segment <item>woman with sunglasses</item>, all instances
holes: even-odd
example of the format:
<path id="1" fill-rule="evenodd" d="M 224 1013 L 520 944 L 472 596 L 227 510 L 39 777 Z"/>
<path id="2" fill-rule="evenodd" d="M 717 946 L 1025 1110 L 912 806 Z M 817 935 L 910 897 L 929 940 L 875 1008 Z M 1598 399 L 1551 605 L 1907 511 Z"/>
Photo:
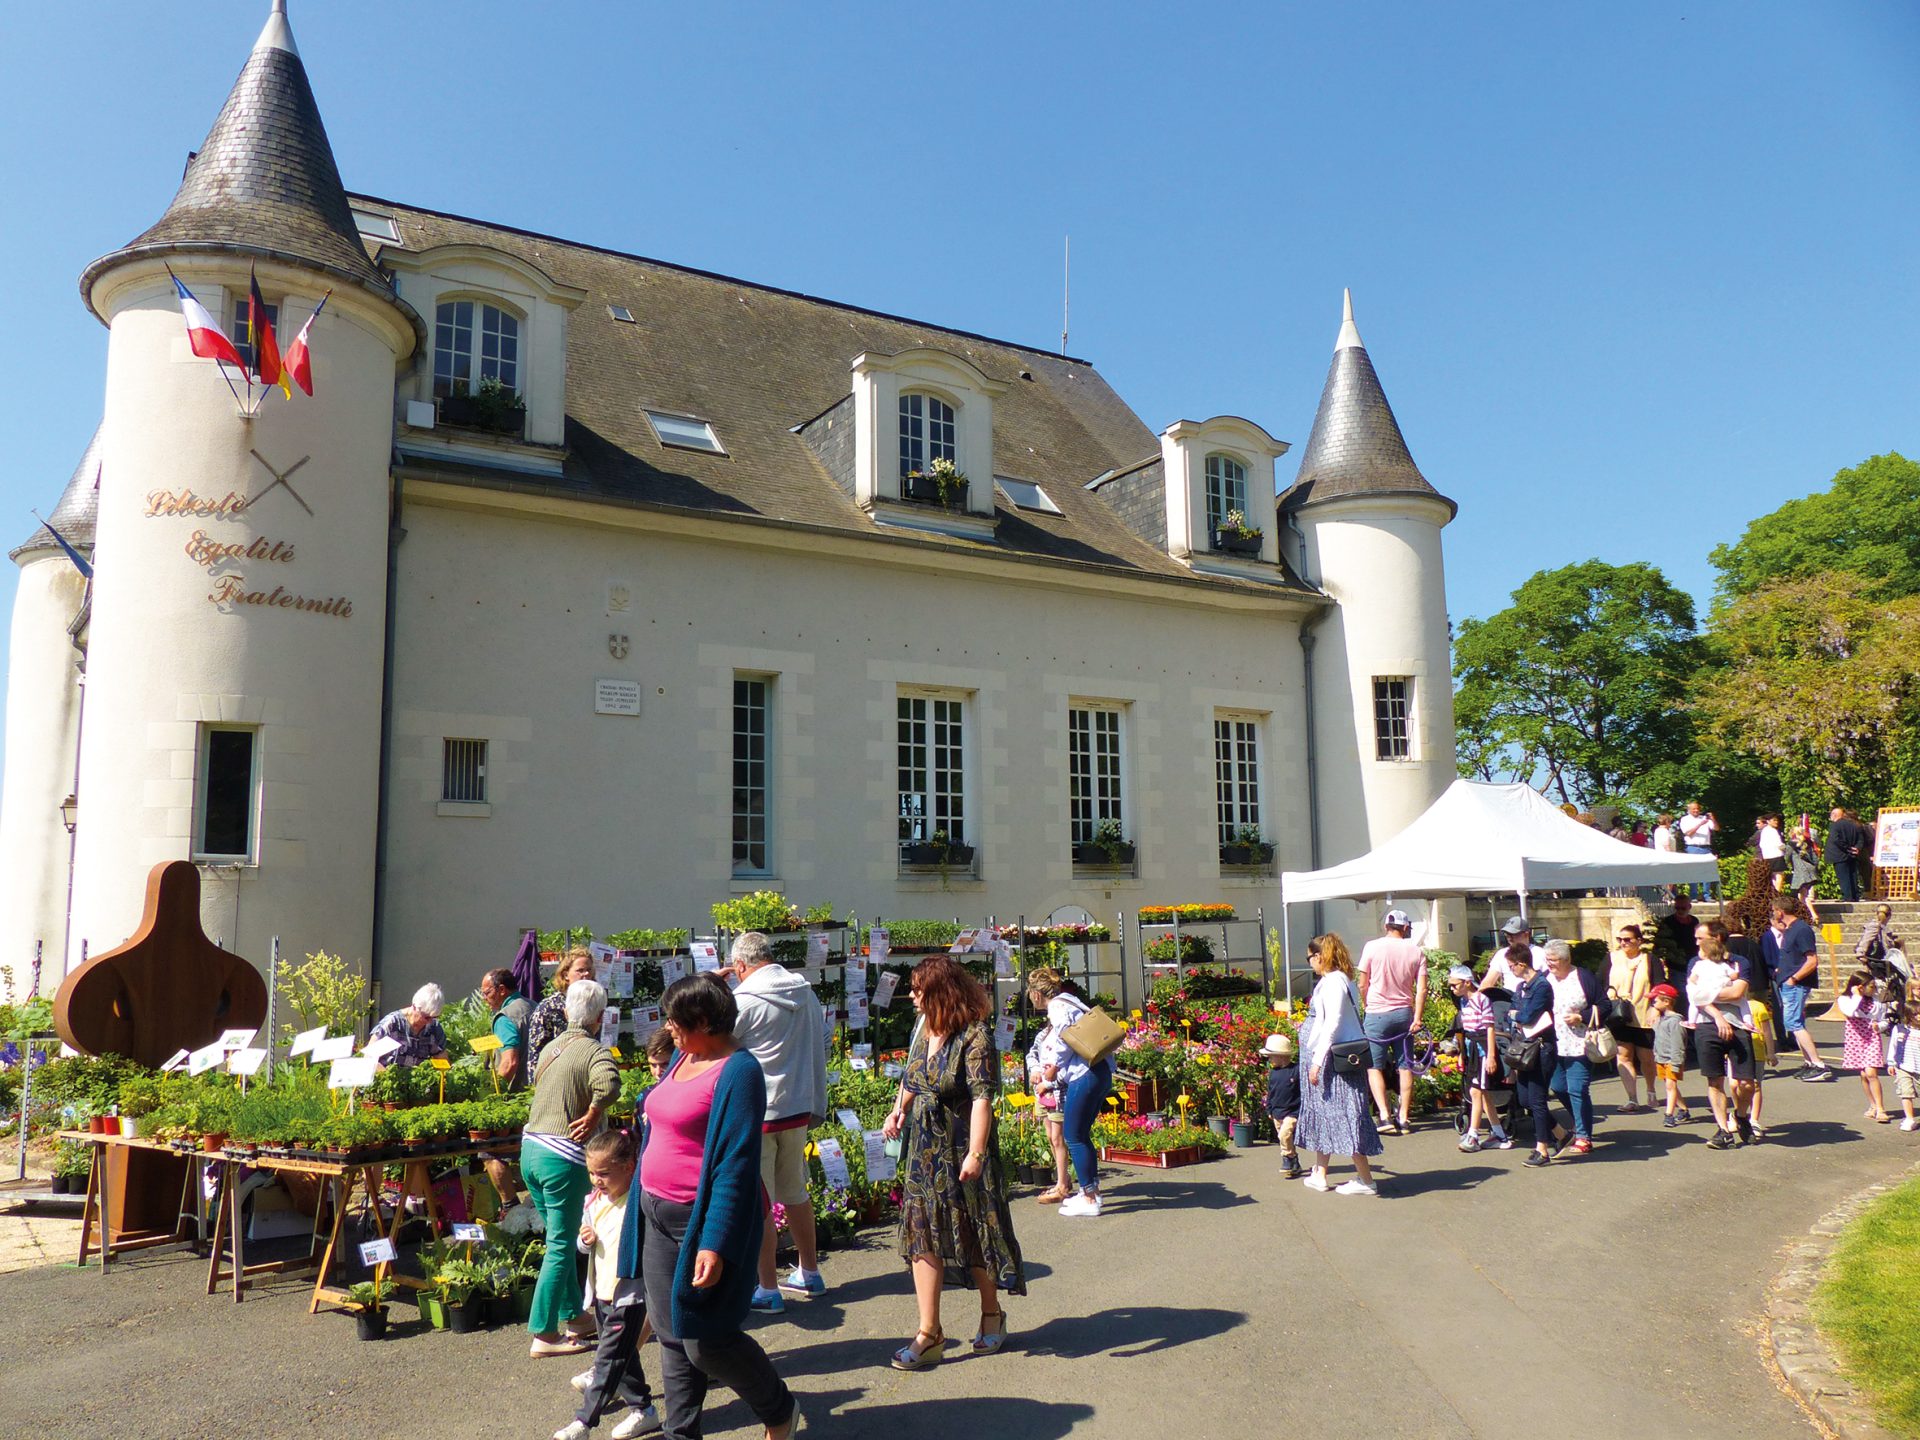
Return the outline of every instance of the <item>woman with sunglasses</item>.
<path id="1" fill-rule="evenodd" d="M 1627 1101 L 1619 1113 L 1643 1113 L 1651 1107 L 1640 1102 L 1638 1086 L 1644 1077 L 1652 1099 L 1655 1071 L 1650 993 L 1652 988 L 1651 957 L 1646 950 L 1644 933 L 1638 924 L 1622 924 L 1617 935 L 1619 947 L 1612 960 L 1606 997 L 1616 1005 L 1607 1027 L 1618 1042 L 1616 1060 Z M 1619 1011 L 1623 1001 L 1631 1017 Z"/>

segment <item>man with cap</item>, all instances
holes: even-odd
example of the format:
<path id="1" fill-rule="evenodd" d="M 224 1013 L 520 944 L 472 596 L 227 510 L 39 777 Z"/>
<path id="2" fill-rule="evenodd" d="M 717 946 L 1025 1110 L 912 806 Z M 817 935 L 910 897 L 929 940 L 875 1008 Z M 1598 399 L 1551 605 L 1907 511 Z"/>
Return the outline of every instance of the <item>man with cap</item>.
<path id="1" fill-rule="evenodd" d="M 1391 908 L 1382 919 L 1384 934 L 1364 946 L 1356 970 L 1364 1011 L 1362 1026 L 1371 1045 L 1369 1084 L 1383 1133 L 1410 1134 L 1410 1111 L 1415 1078 L 1412 1070 L 1400 1067 L 1406 1036 L 1417 1026 L 1424 1011 L 1427 987 L 1427 969 L 1424 949 L 1411 939 L 1413 923 L 1406 911 Z M 1397 1119 L 1392 1114 L 1388 1104 L 1385 1071 L 1397 1068 L 1399 1076 Z"/>
<path id="2" fill-rule="evenodd" d="M 1506 920 L 1500 930 L 1500 946 L 1493 954 L 1486 974 L 1480 983 L 1480 990 L 1499 988 L 1511 993 L 1517 986 L 1519 978 L 1507 959 L 1507 951 L 1518 945 L 1525 945 L 1530 951 L 1532 972 L 1544 975 L 1546 968 L 1546 954 L 1543 946 L 1532 943 L 1532 926 L 1523 916 L 1513 915 Z"/>
<path id="3" fill-rule="evenodd" d="M 1284 1178 L 1297 1179 L 1304 1173 L 1298 1159 L 1294 1136 L 1297 1127 L 1300 1103 L 1300 1087 L 1293 1040 L 1283 1033 L 1267 1036 L 1261 1051 L 1270 1063 L 1266 1101 L 1266 1109 L 1275 1126 L 1276 1136 L 1282 1152 L 1282 1173 Z"/>

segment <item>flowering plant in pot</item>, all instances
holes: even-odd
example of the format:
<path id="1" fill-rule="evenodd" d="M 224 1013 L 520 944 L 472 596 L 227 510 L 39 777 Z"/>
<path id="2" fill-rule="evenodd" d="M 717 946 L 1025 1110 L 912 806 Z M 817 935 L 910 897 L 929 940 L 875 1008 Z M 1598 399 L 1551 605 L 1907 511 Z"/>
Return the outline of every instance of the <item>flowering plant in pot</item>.
<path id="1" fill-rule="evenodd" d="M 1120 821 L 1112 818 L 1100 820 L 1093 830 L 1089 842 L 1073 845 L 1072 850 L 1073 863 L 1080 865 L 1119 866 L 1132 864 L 1135 856 L 1135 844 L 1125 840 Z"/>
<path id="2" fill-rule="evenodd" d="M 394 1282 L 384 1275 L 374 1280 L 360 1282 L 348 1287 L 345 1296 L 345 1307 L 354 1314 L 358 1339 L 368 1341 L 383 1338 L 386 1333 L 388 1317 L 387 1303 L 394 1289 Z"/>
<path id="3" fill-rule="evenodd" d="M 1258 555 L 1263 539 L 1263 531 L 1249 524 L 1243 510 L 1233 509 L 1227 511 L 1213 529 L 1213 549 L 1228 553 Z"/>

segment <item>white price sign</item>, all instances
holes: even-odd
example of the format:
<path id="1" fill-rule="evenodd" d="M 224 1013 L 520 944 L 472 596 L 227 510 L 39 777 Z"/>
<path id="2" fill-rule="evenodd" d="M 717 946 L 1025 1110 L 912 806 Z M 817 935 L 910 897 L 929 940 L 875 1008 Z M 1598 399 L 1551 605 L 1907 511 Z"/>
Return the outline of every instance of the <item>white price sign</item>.
<path id="1" fill-rule="evenodd" d="M 875 927 L 869 930 L 868 939 L 868 946 L 870 958 L 873 964 L 878 965 L 884 963 L 890 953 L 890 932 L 884 928 Z"/>
<path id="2" fill-rule="evenodd" d="M 897 1168 L 895 1159 L 885 1151 L 885 1135 L 879 1131 L 864 1132 L 864 1154 L 868 1183 L 883 1183 L 893 1178 Z"/>
<path id="3" fill-rule="evenodd" d="M 687 961 L 685 957 L 671 956 L 662 958 L 661 963 L 663 989 L 688 975 Z"/>
<path id="4" fill-rule="evenodd" d="M 993 946 L 993 960 L 995 977 L 1003 979 L 1014 978 L 1015 972 L 1012 947 L 1008 942 L 996 942 Z"/>
<path id="5" fill-rule="evenodd" d="M 217 1041 L 212 1044 L 193 1051 L 188 1060 L 189 1075 L 197 1076 L 220 1065 L 227 1053 Z"/>
<path id="6" fill-rule="evenodd" d="M 371 1084 L 375 1076 L 377 1062 L 370 1056 L 350 1056 L 332 1061 L 328 1081 L 329 1089 L 360 1088 Z"/>
<path id="7" fill-rule="evenodd" d="M 401 1048 L 400 1042 L 387 1036 L 371 1039 L 362 1051 L 363 1055 L 378 1062 L 386 1056 Z"/>
<path id="8" fill-rule="evenodd" d="M 995 1032 L 996 1047 L 1003 1052 L 1011 1049 L 1015 1044 L 1016 1022 L 1012 1017 L 1003 1017 L 996 1023 Z"/>
<path id="9" fill-rule="evenodd" d="M 613 1046 L 618 1038 L 621 1022 L 621 1011 L 609 1006 L 602 1013 L 600 1029 L 600 1037 L 602 1045 Z"/>
<path id="10" fill-rule="evenodd" d="M 807 965 L 824 966 L 830 955 L 829 936 L 825 931 L 809 931 L 807 937 Z"/>
<path id="11" fill-rule="evenodd" d="M 721 963 L 719 958 L 717 943 L 709 941 L 693 941 L 689 947 L 696 973 L 706 973 L 718 971 Z"/>
<path id="12" fill-rule="evenodd" d="M 848 1023 L 850 1028 L 856 1030 L 865 1030 L 869 1023 L 869 1004 L 868 997 L 862 994 L 848 996 Z"/>
<path id="13" fill-rule="evenodd" d="M 252 1029 L 227 1029 L 217 1042 L 222 1049 L 230 1052 L 244 1049 L 251 1045 L 257 1033 L 257 1027 Z"/>
<path id="14" fill-rule="evenodd" d="M 890 1008 L 895 995 L 899 978 L 898 972 L 889 970 L 881 974 L 875 987 L 872 999 L 872 1007 L 883 1010 Z"/>
<path id="15" fill-rule="evenodd" d="M 861 1123 L 856 1112 L 852 1109 L 842 1108 L 835 1112 L 838 1123 L 843 1127 L 857 1133 L 861 1131 Z"/>
<path id="16" fill-rule="evenodd" d="M 268 1052 L 264 1049 L 251 1048 L 239 1050 L 233 1053 L 228 1063 L 228 1073 L 237 1076 L 251 1076 L 257 1074 L 266 1060 Z"/>
<path id="17" fill-rule="evenodd" d="M 326 1038 L 326 1026 L 320 1026 L 297 1034 L 289 1045 L 288 1054 L 289 1059 L 311 1052 L 315 1046 Z"/>
<path id="18" fill-rule="evenodd" d="M 164 1073 L 176 1071 L 189 1062 L 192 1053 L 186 1049 L 180 1049 L 159 1068 Z"/>
<path id="19" fill-rule="evenodd" d="M 453 1240 L 461 1242 L 484 1242 L 486 1238 L 484 1227 L 477 1223 L 455 1223 L 452 1227 Z"/>
<path id="20" fill-rule="evenodd" d="M 321 1040 L 311 1048 L 311 1058 L 314 1063 L 327 1063 L 351 1057 L 355 1049 L 355 1037 L 349 1034 Z"/>
<path id="21" fill-rule="evenodd" d="M 368 1266 L 393 1263 L 396 1259 L 395 1247 L 390 1239 L 383 1238 L 359 1244 L 358 1248 L 362 1264 Z"/>
<path id="22" fill-rule="evenodd" d="M 839 1140 L 834 1137 L 827 1137 L 817 1141 L 817 1149 L 825 1179 L 830 1187 L 843 1189 L 850 1188 L 851 1178 L 847 1160 Z"/>

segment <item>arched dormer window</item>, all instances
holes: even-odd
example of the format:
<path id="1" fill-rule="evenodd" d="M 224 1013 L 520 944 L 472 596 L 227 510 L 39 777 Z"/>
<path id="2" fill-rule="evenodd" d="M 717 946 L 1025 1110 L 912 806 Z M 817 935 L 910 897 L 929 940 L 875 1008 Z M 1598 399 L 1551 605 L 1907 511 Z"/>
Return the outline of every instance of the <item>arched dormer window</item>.
<path id="1" fill-rule="evenodd" d="M 929 474 L 935 461 L 955 462 L 957 455 L 955 409 L 939 397 L 923 392 L 913 391 L 901 394 L 899 401 L 899 474 L 903 479 L 911 474 Z"/>
<path id="2" fill-rule="evenodd" d="M 1238 511 L 1244 518 L 1248 511 L 1247 473 L 1244 465 L 1229 455 L 1214 453 L 1206 456 L 1204 464 L 1205 503 L 1207 527 L 1211 531 L 1222 528 L 1229 512 Z"/>
<path id="3" fill-rule="evenodd" d="M 434 394 L 437 398 L 478 393 L 482 380 L 495 379 L 506 390 L 517 392 L 521 389 L 520 355 L 521 327 L 519 318 L 511 312 L 484 301 L 461 299 L 440 302 L 436 309 L 434 364 Z"/>

